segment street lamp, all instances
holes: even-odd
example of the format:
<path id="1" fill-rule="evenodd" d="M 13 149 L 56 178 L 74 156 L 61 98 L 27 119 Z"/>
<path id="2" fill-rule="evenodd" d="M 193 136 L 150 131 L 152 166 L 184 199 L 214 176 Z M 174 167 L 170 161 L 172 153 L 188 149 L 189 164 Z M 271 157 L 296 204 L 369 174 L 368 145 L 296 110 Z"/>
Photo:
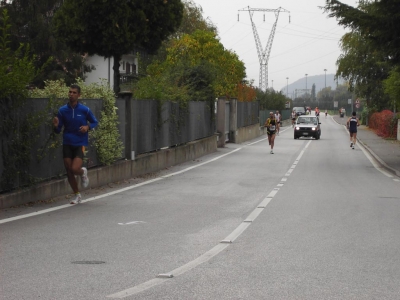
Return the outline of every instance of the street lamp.
<path id="1" fill-rule="evenodd" d="M 327 69 L 324 69 L 325 73 L 325 89 L 326 87 L 326 73 Z"/>
<path id="2" fill-rule="evenodd" d="M 287 91 L 286 96 L 288 99 L 288 79 L 290 78 L 286 77 L 287 81 Z"/>

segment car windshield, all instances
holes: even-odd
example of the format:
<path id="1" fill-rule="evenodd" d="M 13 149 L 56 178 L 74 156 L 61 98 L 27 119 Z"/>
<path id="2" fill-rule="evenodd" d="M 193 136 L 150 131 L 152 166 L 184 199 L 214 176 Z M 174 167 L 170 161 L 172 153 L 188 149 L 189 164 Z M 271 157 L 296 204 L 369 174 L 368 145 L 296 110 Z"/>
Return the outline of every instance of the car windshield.
<path id="1" fill-rule="evenodd" d="M 297 121 L 298 123 L 309 124 L 315 124 L 317 123 L 317 119 L 314 117 L 307 117 L 309 118 L 303 117 L 299 117 Z"/>

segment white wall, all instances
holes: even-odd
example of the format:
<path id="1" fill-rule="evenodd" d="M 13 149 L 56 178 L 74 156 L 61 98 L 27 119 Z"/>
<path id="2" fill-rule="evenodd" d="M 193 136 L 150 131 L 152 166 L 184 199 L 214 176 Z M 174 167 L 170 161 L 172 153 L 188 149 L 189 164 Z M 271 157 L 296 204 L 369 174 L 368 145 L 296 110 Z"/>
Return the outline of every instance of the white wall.
<path id="1" fill-rule="evenodd" d="M 106 79 L 109 83 L 111 87 L 112 87 L 114 83 L 113 76 L 113 69 L 112 71 L 113 63 L 113 58 L 106 58 L 99 56 L 96 55 L 92 56 L 88 56 L 85 61 L 85 64 L 90 65 L 92 65 L 96 68 L 90 72 L 85 74 L 86 77 L 85 82 L 89 84 L 91 83 L 100 82 L 102 78 L 103 79 Z"/>
<path id="2" fill-rule="evenodd" d="M 101 79 L 106 79 L 110 86 L 113 87 L 114 83 L 113 74 L 113 67 L 114 61 L 113 57 L 109 58 L 106 58 L 96 55 L 92 56 L 88 56 L 84 62 L 88 65 L 92 65 L 96 68 L 90 72 L 85 74 L 86 77 L 85 82 L 89 84 L 92 83 L 101 81 Z M 119 68 L 121 75 L 126 74 L 126 63 L 132 64 L 136 65 L 136 70 L 133 70 L 136 73 L 138 73 L 138 58 L 132 54 L 123 55 L 120 62 L 120 68 Z M 132 67 L 130 72 L 132 73 Z"/>

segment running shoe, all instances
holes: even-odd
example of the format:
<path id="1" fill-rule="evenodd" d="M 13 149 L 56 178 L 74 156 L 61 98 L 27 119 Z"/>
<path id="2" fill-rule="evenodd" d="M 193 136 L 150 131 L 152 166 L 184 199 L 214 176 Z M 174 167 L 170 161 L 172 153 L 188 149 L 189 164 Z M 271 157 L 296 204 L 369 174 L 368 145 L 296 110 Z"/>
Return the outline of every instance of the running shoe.
<path id="1" fill-rule="evenodd" d="M 87 169 L 84 167 L 82 167 L 82 169 L 84 172 L 82 176 L 81 177 L 82 186 L 85 188 L 87 187 L 89 183 L 89 179 L 87 175 Z"/>
<path id="2" fill-rule="evenodd" d="M 352 148 L 354 151 L 355 148 L 353 144 Z"/>
<path id="3" fill-rule="evenodd" d="M 350 147 L 353 147 L 353 142 L 351 142 Z"/>
<path id="4" fill-rule="evenodd" d="M 75 198 L 70 201 L 70 204 L 76 204 L 81 203 L 81 195 L 82 194 L 78 193 L 76 195 L 75 193 Z"/>
<path id="5" fill-rule="evenodd" d="M 272 151 L 271 149 L 270 154 L 274 154 L 273 149 Z"/>

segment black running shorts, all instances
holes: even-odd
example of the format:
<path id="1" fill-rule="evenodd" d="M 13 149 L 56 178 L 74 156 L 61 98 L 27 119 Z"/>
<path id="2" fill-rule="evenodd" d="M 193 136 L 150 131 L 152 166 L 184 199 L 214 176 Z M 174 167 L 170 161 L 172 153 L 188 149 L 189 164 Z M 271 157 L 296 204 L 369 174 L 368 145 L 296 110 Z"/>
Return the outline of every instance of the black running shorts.
<path id="1" fill-rule="evenodd" d="M 73 159 L 77 157 L 82 159 L 83 161 L 84 155 L 85 146 L 79 146 L 63 145 L 63 158 L 69 158 Z"/>

